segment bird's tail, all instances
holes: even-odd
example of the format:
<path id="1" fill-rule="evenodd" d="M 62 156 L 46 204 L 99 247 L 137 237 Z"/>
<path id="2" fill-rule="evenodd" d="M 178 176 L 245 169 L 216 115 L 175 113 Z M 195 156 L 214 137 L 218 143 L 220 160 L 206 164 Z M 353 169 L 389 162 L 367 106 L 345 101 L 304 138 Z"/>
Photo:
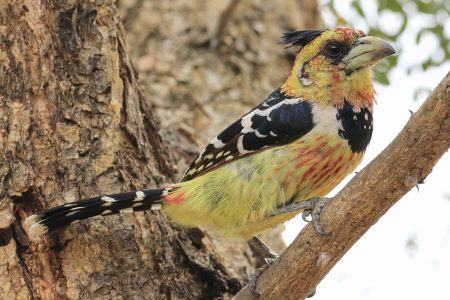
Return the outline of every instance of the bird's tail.
<path id="1" fill-rule="evenodd" d="M 78 220 L 83 220 L 94 216 L 116 214 L 124 210 L 140 211 L 145 210 L 160 210 L 163 202 L 163 198 L 171 192 L 176 190 L 176 187 L 167 187 L 165 188 L 150 189 L 133 192 L 128 192 L 96 197 L 69 203 L 56 207 L 45 210 L 38 214 L 30 216 L 25 220 L 25 224 L 28 229 L 28 234 L 30 238 L 42 235 L 54 229 L 66 226 Z"/>

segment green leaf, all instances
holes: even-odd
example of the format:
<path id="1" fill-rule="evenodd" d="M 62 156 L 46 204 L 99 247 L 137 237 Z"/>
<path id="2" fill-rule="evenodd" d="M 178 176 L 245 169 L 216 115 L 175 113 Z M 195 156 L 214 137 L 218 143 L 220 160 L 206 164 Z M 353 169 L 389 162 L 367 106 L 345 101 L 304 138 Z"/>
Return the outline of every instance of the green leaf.
<path id="1" fill-rule="evenodd" d="M 403 8 L 403 6 L 397 1 L 387 1 L 386 9 L 396 12 L 404 13 Z"/>
<path id="2" fill-rule="evenodd" d="M 385 85 L 389 85 L 390 81 L 389 80 L 386 72 L 376 72 L 375 75 L 375 80 L 381 84 Z"/>
<path id="3" fill-rule="evenodd" d="M 431 58 L 429 58 L 423 62 L 421 63 L 423 64 L 421 64 L 424 71 L 428 70 L 430 67 L 434 65 L 434 64 Z"/>
<path id="4" fill-rule="evenodd" d="M 436 11 L 441 7 L 443 7 L 443 5 L 438 3 L 437 1 L 426 1 L 426 2 L 422 0 L 414 0 L 413 2 L 416 4 L 419 11 L 420 12 L 427 14 L 435 14 Z"/>

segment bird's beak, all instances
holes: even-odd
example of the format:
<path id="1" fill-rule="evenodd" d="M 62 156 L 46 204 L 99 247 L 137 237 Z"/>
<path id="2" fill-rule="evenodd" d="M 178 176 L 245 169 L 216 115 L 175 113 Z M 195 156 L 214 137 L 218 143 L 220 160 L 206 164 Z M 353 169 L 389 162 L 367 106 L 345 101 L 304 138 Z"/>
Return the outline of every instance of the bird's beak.
<path id="1" fill-rule="evenodd" d="M 388 43 L 382 39 L 377 37 L 370 36 L 366 36 L 359 39 L 357 43 L 350 51 L 342 60 L 344 63 L 344 68 L 348 73 L 353 71 L 367 66 L 376 64 L 380 60 L 388 56 L 395 54 L 396 50 Z"/>

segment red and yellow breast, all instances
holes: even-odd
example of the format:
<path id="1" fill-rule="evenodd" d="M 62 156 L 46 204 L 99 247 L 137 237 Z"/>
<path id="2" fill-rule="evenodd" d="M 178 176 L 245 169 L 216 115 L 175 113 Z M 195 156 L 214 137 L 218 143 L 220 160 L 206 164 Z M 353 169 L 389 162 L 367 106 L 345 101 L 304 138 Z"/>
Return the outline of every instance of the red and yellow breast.
<path id="1" fill-rule="evenodd" d="M 343 139 L 320 126 L 317 126 L 303 138 L 284 146 L 266 150 L 255 155 L 242 158 L 220 168 L 211 171 L 190 181 L 179 183 L 176 191 L 165 197 L 165 204 L 163 208 L 167 215 L 177 222 L 189 226 L 203 226 L 229 235 L 247 238 L 261 231 L 272 227 L 294 216 L 297 212 L 270 217 L 279 207 L 292 200 L 301 201 L 320 196 L 325 196 L 350 173 L 355 169 L 362 159 L 362 152 L 352 152 L 347 140 Z"/>
<path id="2" fill-rule="evenodd" d="M 289 154 L 289 159 L 284 161 L 273 169 L 273 176 L 283 176 L 284 182 L 284 186 L 288 194 L 296 195 L 297 199 L 307 199 L 320 196 L 325 196 L 356 168 L 363 158 L 363 152 L 354 153 L 343 139 L 322 135 L 317 135 L 306 139 L 302 139 L 290 145 Z"/>

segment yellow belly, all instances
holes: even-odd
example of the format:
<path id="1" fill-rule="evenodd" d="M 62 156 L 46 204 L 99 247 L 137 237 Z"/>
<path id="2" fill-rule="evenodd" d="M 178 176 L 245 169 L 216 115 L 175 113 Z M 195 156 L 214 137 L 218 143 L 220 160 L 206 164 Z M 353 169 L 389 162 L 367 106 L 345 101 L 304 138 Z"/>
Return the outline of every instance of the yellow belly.
<path id="1" fill-rule="evenodd" d="M 353 153 L 344 140 L 334 136 L 308 135 L 308 137 L 282 147 L 272 148 L 254 155 L 243 158 L 216 169 L 190 181 L 179 184 L 180 188 L 175 192 L 166 197 L 166 204 L 163 208 L 167 215 L 177 222 L 189 226 L 201 226 L 233 236 L 248 238 L 264 230 L 275 226 L 295 216 L 298 212 L 280 215 L 272 218 L 267 217 L 275 212 L 277 208 L 295 197 L 296 201 L 302 201 L 315 197 L 326 195 L 350 173 L 355 169 L 362 159 L 363 153 Z"/>

